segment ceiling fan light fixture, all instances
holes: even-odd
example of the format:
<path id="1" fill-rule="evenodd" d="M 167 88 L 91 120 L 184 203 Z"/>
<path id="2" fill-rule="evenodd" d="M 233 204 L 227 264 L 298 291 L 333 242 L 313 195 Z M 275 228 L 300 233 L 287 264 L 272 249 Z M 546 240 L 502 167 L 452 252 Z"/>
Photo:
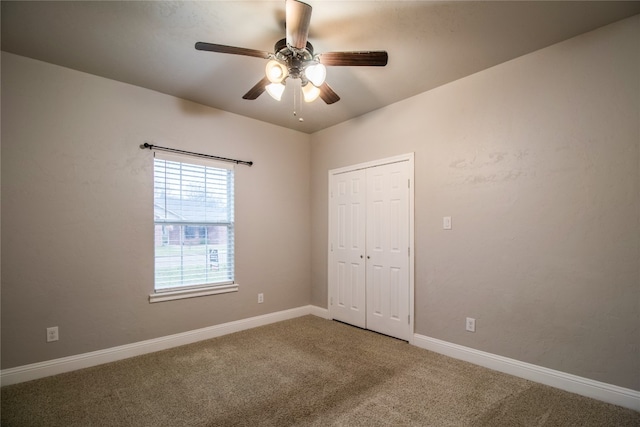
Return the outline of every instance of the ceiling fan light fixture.
<path id="1" fill-rule="evenodd" d="M 302 86 L 302 90 L 305 102 L 309 103 L 314 101 L 319 97 L 320 93 L 320 89 L 313 84 L 307 83 L 306 85 Z"/>
<path id="2" fill-rule="evenodd" d="M 326 76 L 326 68 L 323 64 L 319 63 L 315 63 L 310 65 L 305 68 L 305 76 L 314 86 L 319 87 L 324 83 Z"/>
<path id="3" fill-rule="evenodd" d="M 288 76 L 288 72 L 287 67 L 283 64 L 276 60 L 270 60 L 266 66 L 265 72 L 267 77 L 271 83 L 277 84 L 282 82 Z"/>
<path id="4" fill-rule="evenodd" d="M 273 98 L 278 101 L 280 101 L 282 97 L 283 93 L 285 89 L 285 85 L 282 83 L 272 83 L 270 84 L 265 86 L 265 88 L 268 94 Z"/>
<path id="5" fill-rule="evenodd" d="M 386 51 L 355 51 L 314 53 L 314 48 L 308 39 L 312 7 L 303 0 L 285 0 L 285 37 L 275 42 L 273 53 L 254 49 L 202 42 L 196 42 L 194 49 L 198 50 L 260 58 L 268 60 L 265 69 L 265 74 L 242 98 L 248 100 L 256 100 L 265 90 L 276 100 L 281 101 L 287 79 L 299 80 L 305 101 L 312 102 L 319 96 L 328 106 L 341 99 L 326 82 L 326 66 L 386 66 L 388 62 L 388 55 Z M 294 87 L 295 93 L 291 94 L 295 104 L 300 98 L 300 92 L 297 80 Z"/>

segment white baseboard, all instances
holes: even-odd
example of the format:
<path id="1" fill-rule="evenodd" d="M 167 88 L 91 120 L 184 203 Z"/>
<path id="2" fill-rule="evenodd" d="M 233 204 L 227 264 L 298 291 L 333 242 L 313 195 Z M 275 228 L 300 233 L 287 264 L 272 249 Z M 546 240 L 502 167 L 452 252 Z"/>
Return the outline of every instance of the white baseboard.
<path id="1" fill-rule="evenodd" d="M 240 320 L 163 337 L 77 355 L 42 362 L 6 369 L 0 371 L 0 382 L 1 386 L 14 384 L 111 362 L 213 338 L 277 322 L 311 314 L 326 318 L 322 308 L 309 305 L 292 309 Z"/>
<path id="2" fill-rule="evenodd" d="M 328 309 L 319 307 L 317 306 L 311 306 L 310 305 L 311 309 L 310 315 L 311 314 L 324 319 L 331 319 L 330 314 Z"/>
<path id="3" fill-rule="evenodd" d="M 546 368 L 455 344 L 421 335 L 414 334 L 413 344 L 421 348 L 488 368 L 581 395 L 624 407 L 640 412 L 640 391 L 633 390 Z"/>

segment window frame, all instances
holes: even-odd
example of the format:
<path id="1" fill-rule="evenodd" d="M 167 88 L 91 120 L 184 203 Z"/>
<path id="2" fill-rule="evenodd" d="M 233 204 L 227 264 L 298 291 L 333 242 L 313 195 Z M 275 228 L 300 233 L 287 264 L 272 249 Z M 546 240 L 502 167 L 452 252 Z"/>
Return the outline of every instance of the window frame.
<path id="1" fill-rule="evenodd" d="M 235 248 L 235 192 L 234 188 L 229 208 L 232 216 L 230 221 L 157 221 L 154 212 L 154 222 L 153 291 L 149 296 L 149 302 L 151 303 L 227 293 L 238 291 L 239 287 L 235 280 L 235 250 L 232 251 L 232 279 L 227 281 L 179 286 L 164 288 L 156 288 L 156 270 L 157 266 L 156 259 L 157 254 L 156 250 L 155 235 L 156 225 L 178 225 L 186 227 L 195 226 L 199 227 L 220 226 L 231 227 L 232 248 Z M 233 172 L 233 181 L 231 185 L 235 187 L 235 171 L 234 165 L 208 159 L 170 153 L 154 151 L 153 160 L 153 171 L 154 211 L 155 207 L 156 176 L 155 159 L 191 165 L 210 167 L 229 170 Z"/>

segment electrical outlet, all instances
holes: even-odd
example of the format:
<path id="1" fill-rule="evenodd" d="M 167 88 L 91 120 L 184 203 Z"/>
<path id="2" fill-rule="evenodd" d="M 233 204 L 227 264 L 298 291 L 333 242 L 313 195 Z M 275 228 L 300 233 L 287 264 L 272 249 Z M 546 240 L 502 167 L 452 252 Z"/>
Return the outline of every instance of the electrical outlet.
<path id="1" fill-rule="evenodd" d="M 264 301 L 264 297 L 263 293 L 259 293 L 258 296 L 258 303 L 263 303 Z"/>
<path id="2" fill-rule="evenodd" d="M 46 329 L 47 333 L 47 342 L 51 342 L 58 341 L 59 339 L 59 334 L 58 327 L 56 326 L 54 327 L 50 327 Z"/>
<path id="3" fill-rule="evenodd" d="M 475 318 L 471 318 L 467 317 L 466 320 L 466 331 L 473 332 L 475 332 L 476 325 L 475 324 Z"/>

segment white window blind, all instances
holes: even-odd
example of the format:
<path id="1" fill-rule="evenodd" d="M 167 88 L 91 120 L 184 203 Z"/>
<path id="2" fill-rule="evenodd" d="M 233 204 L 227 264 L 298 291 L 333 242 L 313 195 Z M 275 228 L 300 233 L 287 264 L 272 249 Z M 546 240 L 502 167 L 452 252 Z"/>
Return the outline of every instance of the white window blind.
<path id="1" fill-rule="evenodd" d="M 208 160 L 155 152 L 154 165 L 155 269 L 155 291 L 160 292 L 230 284 L 234 282 L 234 167 Z"/>

